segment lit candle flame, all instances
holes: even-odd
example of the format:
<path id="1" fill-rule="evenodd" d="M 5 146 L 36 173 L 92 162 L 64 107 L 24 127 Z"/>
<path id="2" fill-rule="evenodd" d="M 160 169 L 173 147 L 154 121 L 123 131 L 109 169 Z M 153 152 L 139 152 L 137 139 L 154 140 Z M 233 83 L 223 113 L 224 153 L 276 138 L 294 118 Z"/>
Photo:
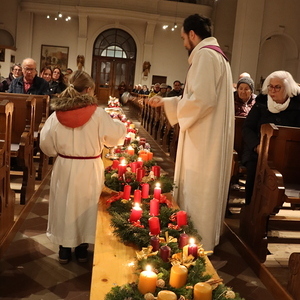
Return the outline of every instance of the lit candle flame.
<path id="1" fill-rule="evenodd" d="M 195 239 L 194 238 L 190 238 L 189 243 L 191 244 L 195 244 Z"/>
<path id="2" fill-rule="evenodd" d="M 137 209 L 139 209 L 140 208 L 140 204 L 136 202 L 135 203 L 134 208 Z"/>
<path id="3" fill-rule="evenodd" d="M 146 266 L 146 271 L 150 272 L 151 270 L 152 272 L 152 267 L 149 265 Z"/>
<path id="4" fill-rule="evenodd" d="M 160 188 L 160 183 L 158 183 L 160 182 L 156 183 L 155 187 L 158 188 Z"/>
<path id="5" fill-rule="evenodd" d="M 124 158 L 121 162 L 122 165 L 126 165 L 126 160 Z"/>

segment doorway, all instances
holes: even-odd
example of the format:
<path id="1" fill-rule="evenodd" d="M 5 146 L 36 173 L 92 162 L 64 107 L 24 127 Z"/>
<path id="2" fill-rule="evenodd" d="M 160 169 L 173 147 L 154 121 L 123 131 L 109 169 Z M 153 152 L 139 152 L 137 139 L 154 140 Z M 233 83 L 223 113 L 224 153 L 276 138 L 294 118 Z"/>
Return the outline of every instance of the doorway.
<path id="1" fill-rule="evenodd" d="M 92 74 L 96 87 L 95 92 L 99 102 L 99 104 L 106 104 L 110 96 L 120 98 L 120 97 L 124 91 L 129 91 L 133 88 L 134 81 L 136 58 L 136 45 L 132 37 L 126 32 L 120 29 L 110 29 L 101 33 L 97 38 L 94 44 Z"/>

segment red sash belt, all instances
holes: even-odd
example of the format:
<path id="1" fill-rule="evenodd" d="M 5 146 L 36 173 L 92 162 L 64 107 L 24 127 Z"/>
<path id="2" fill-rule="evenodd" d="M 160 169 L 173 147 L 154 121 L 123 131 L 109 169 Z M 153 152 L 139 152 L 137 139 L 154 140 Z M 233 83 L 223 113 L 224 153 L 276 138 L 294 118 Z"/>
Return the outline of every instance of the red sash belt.
<path id="1" fill-rule="evenodd" d="M 77 159 L 81 160 L 88 159 L 95 159 L 100 157 L 102 155 L 92 156 L 85 157 L 73 156 L 69 156 L 63 155 L 59 153 L 58 152 L 58 156 L 68 159 Z"/>

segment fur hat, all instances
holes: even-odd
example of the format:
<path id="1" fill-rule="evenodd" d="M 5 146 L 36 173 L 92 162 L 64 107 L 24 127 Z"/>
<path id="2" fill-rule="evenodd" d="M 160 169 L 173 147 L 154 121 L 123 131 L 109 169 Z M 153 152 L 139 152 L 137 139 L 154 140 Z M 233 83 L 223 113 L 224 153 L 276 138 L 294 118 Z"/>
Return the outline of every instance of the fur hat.
<path id="1" fill-rule="evenodd" d="M 242 83 L 248 84 L 248 85 L 253 93 L 254 89 L 254 81 L 249 77 L 243 77 L 238 81 L 237 86 L 237 90 L 239 86 Z"/>

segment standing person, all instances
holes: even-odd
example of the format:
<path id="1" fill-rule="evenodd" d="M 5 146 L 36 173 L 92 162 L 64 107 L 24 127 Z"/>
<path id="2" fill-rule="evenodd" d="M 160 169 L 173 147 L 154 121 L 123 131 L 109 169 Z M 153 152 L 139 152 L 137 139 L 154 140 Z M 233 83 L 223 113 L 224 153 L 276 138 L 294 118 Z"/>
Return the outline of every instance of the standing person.
<path id="1" fill-rule="evenodd" d="M 243 131 L 244 149 L 242 159 L 242 164 L 246 167 L 247 173 L 245 189 L 245 196 L 246 204 L 250 204 L 254 186 L 260 139 L 260 128 L 262 124 L 269 123 L 273 123 L 276 125 L 300 127 L 300 88 L 289 72 L 283 71 L 275 71 L 268 76 L 265 80 L 262 89 L 262 93 L 256 97 L 256 101 L 246 118 L 243 127 Z"/>
<path id="2" fill-rule="evenodd" d="M 49 85 L 47 81 L 37 75 L 36 64 L 35 60 L 31 58 L 25 58 L 22 63 L 22 68 L 23 76 L 20 76 L 14 79 L 11 83 L 8 90 L 9 93 L 34 94 L 35 95 L 49 95 Z"/>
<path id="3" fill-rule="evenodd" d="M 50 90 L 50 94 L 52 95 L 56 95 L 61 93 L 66 87 L 65 81 L 64 79 L 64 75 L 59 67 L 54 67 L 56 68 L 53 68 L 52 80 L 51 81 L 49 84 Z"/>
<path id="4" fill-rule="evenodd" d="M 54 111 L 47 120 L 41 132 L 40 147 L 45 154 L 52 157 L 57 157 L 53 167 L 50 188 L 47 236 L 53 243 L 59 245 L 59 263 L 68 263 L 71 258 L 71 248 L 75 246 L 75 254 L 78 261 L 83 262 L 87 261 L 87 253 L 88 243 L 94 243 L 96 226 L 97 206 L 104 182 L 104 166 L 100 155 L 105 145 L 111 147 L 123 143 L 126 133 L 126 128 L 123 123 L 110 117 L 103 109 L 97 106 L 97 100 L 94 96 L 95 82 L 86 72 L 78 70 L 70 76 L 70 84 L 58 97 L 52 99 L 51 107 Z"/>
<path id="5" fill-rule="evenodd" d="M 188 61 L 190 66 L 187 76 L 183 97 L 162 98 L 157 95 L 150 99 L 150 105 L 155 106 L 163 105 L 171 125 L 179 123 L 180 129 L 176 160 L 174 180 L 177 187 L 174 196 L 180 207 L 190 215 L 195 226 L 202 238 L 201 242 L 208 251 L 218 244 L 226 206 L 230 177 L 233 149 L 234 125 L 234 105 L 232 89 L 232 76 L 230 66 L 223 55 L 215 38 L 211 36 L 211 21 L 195 13 L 184 20 L 181 36 L 185 47 L 189 53 Z"/>

